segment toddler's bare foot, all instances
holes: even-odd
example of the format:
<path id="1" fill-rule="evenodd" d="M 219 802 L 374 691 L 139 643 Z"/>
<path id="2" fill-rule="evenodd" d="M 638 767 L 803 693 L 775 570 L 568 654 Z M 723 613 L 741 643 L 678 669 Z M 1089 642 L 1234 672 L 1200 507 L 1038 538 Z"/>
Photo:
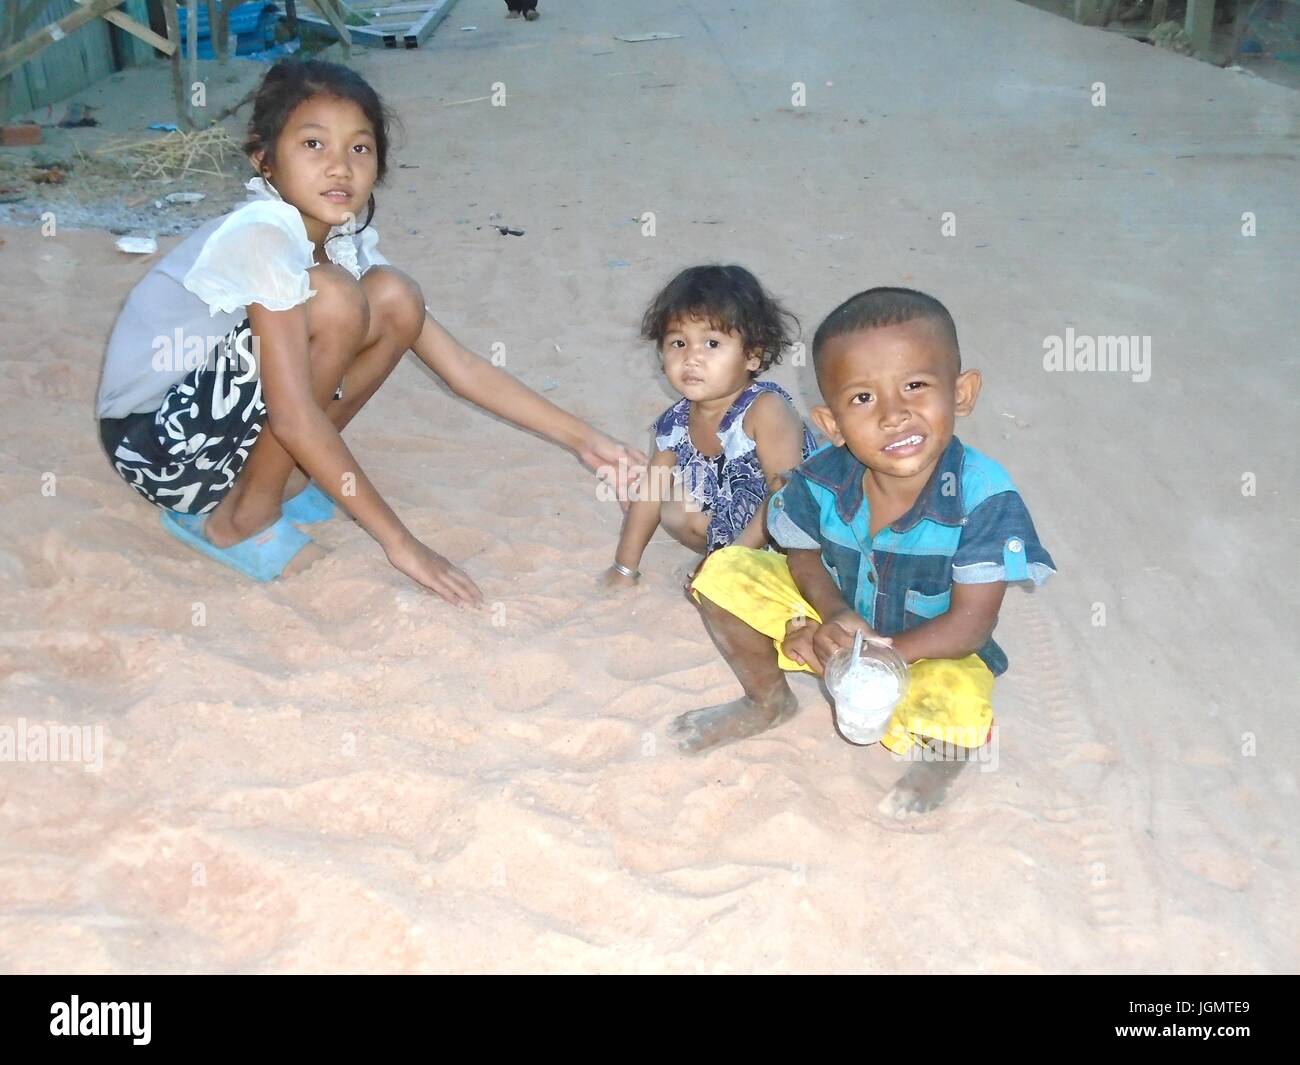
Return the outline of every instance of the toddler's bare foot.
<path id="1" fill-rule="evenodd" d="M 955 780 L 967 763 L 963 760 L 940 760 L 921 760 L 912 764 L 876 808 L 880 813 L 898 820 L 931 812 L 942 804 Z"/>
<path id="2" fill-rule="evenodd" d="M 672 720 L 666 732 L 680 750 L 689 754 L 699 753 L 767 731 L 790 719 L 798 709 L 797 699 L 784 681 L 767 699 L 757 701 L 747 696 L 728 703 L 687 712 Z"/>

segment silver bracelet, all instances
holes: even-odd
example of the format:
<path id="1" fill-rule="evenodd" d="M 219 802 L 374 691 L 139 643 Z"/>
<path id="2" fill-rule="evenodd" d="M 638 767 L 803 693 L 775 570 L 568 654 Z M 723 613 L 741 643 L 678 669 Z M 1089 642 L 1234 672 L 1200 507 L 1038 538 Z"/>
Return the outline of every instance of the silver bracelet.
<path id="1" fill-rule="evenodd" d="M 641 575 L 639 570 L 633 570 L 619 563 L 616 562 L 611 565 L 615 571 L 633 580 L 637 580 Z"/>

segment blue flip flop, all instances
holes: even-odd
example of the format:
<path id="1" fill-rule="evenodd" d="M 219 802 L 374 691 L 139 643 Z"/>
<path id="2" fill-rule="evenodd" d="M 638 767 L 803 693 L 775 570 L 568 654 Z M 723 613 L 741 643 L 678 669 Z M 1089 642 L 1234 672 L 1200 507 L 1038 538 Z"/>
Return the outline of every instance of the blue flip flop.
<path id="1" fill-rule="evenodd" d="M 270 581 L 281 575 L 288 564 L 312 540 L 284 516 L 268 528 L 245 540 L 225 548 L 218 548 L 207 540 L 203 533 L 204 516 L 180 513 L 164 510 L 161 515 L 161 523 L 166 531 L 195 550 L 258 581 Z"/>
<path id="2" fill-rule="evenodd" d="M 282 504 L 282 514 L 296 524 L 309 524 L 326 521 L 334 517 L 336 510 L 335 502 L 312 480 L 296 495 Z"/>

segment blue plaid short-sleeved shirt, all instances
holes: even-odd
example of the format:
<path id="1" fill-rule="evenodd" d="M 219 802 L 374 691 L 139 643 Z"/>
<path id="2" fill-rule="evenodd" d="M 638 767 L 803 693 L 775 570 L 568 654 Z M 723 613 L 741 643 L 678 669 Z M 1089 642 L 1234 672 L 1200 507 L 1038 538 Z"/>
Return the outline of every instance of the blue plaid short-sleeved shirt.
<path id="1" fill-rule="evenodd" d="M 1008 473 L 1000 465 L 953 437 L 924 489 L 908 512 L 870 537 L 869 505 L 863 489 L 864 465 L 844 446 L 825 445 L 791 473 L 785 486 L 772 497 L 768 517 L 768 530 L 777 544 L 788 549 L 820 550 L 823 564 L 849 603 L 882 636 L 893 636 L 949 611 L 952 584 L 1031 580 L 1038 585 L 1055 571 L 1054 562 L 1040 543 L 1029 514 Z M 1009 662 L 1001 648 L 991 639 L 976 652 L 995 676 L 1005 671 Z"/>

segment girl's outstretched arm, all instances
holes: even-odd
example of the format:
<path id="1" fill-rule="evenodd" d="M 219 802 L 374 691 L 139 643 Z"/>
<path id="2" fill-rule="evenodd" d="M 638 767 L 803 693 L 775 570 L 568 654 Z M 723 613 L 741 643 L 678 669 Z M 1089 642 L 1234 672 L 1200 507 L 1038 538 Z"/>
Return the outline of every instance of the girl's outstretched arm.
<path id="1" fill-rule="evenodd" d="M 252 303 L 248 312 L 259 347 L 260 376 L 268 412 L 267 426 L 274 437 L 295 462 L 382 546 L 390 562 L 412 579 L 458 606 L 481 604 L 483 594 L 468 576 L 413 536 L 371 483 L 313 393 L 313 377 L 308 348 L 307 315 L 301 306 L 282 311 L 271 311 Z"/>
<path id="2" fill-rule="evenodd" d="M 512 376 L 463 346 L 430 315 L 426 315 L 424 327 L 412 348 L 416 355 L 458 395 L 524 429 L 533 431 L 574 452 L 581 462 L 614 488 L 623 510 L 627 511 L 630 481 L 638 480 L 647 460 L 644 453 L 615 440 L 547 400 Z"/>
<path id="3" fill-rule="evenodd" d="M 662 481 L 650 474 L 642 486 L 647 489 L 646 497 L 633 501 L 627 510 L 615 555 L 615 562 L 637 572 L 644 552 L 660 523 L 662 501 L 655 486 L 668 481 L 665 476 Z M 665 473 L 672 471 L 677 461 L 673 451 L 655 451 L 647 471 L 657 468 Z M 611 587 L 629 586 L 635 583 L 635 578 L 619 572 L 612 567 L 603 576 L 604 585 Z"/>

